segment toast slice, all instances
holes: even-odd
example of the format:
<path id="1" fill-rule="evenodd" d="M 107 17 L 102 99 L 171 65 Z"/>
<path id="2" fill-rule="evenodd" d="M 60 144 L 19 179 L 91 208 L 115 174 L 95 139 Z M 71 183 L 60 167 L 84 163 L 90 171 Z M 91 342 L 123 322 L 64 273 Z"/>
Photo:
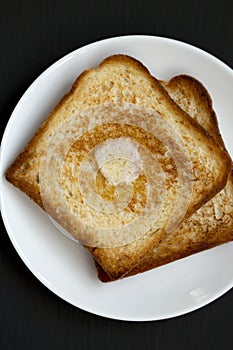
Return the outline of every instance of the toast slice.
<path id="1" fill-rule="evenodd" d="M 150 252 L 146 256 L 136 267 L 129 272 L 126 276 L 131 276 L 157 267 L 176 260 L 233 240 L 233 170 L 232 170 L 225 188 L 209 201 L 205 204 L 190 217 L 182 222 L 176 230 L 166 237 Z M 186 111 L 191 116 L 207 130 L 209 134 L 213 136 L 219 144 L 224 145 L 219 129 L 216 115 L 213 109 L 211 99 L 205 87 L 198 81 L 190 76 L 181 75 L 173 78 L 168 82 L 161 82 L 170 95 L 182 109 Z M 106 282 L 110 280 L 109 277 L 98 264 L 96 264 L 100 280 Z"/>
<path id="2" fill-rule="evenodd" d="M 176 214 L 176 219 L 173 223 L 173 227 L 192 214 L 225 186 L 230 172 L 231 161 L 225 149 L 220 145 L 192 118 L 176 104 L 156 78 L 152 77 L 147 69 L 138 61 L 130 57 L 122 55 L 115 55 L 107 58 L 96 68 L 82 73 L 74 84 L 71 90 L 60 102 L 47 118 L 24 150 L 7 170 L 6 175 L 7 180 L 17 187 L 33 200 L 86 247 L 112 280 L 122 277 L 138 265 L 148 251 L 151 251 L 164 236 L 169 234 L 166 229 L 170 219 Z M 121 244 L 110 241 L 110 245 L 105 247 L 106 241 L 102 242 L 102 238 L 94 227 L 96 222 L 104 229 L 114 221 L 112 237 L 117 236 L 115 221 L 120 220 L 120 224 L 124 226 L 126 218 L 131 219 L 138 215 L 136 203 L 145 209 L 145 195 L 148 182 L 142 175 L 136 182 L 133 171 L 126 169 L 133 177 L 133 191 L 139 192 L 137 197 L 131 196 L 131 201 L 120 216 L 118 208 L 113 214 L 105 215 L 103 224 L 102 202 L 98 203 L 98 211 L 93 211 L 94 189 L 90 198 L 91 204 L 83 200 L 81 191 L 77 190 L 77 181 L 82 170 L 83 178 L 82 188 L 87 196 L 93 181 L 88 167 L 81 168 L 81 162 L 87 154 L 91 155 L 88 163 L 93 171 L 93 157 L 99 168 L 98 162 L 101 158 L 101 147 L 96 151 L 97 155 L 91 151 L 110 138 L 110 151 L 115 153 L 115 147 L 122 151 L 120 145 L 111 141 L 122 137 L 127 140 L 128 153 L 137 158 L 135 142 L 149 150 L 152 157 L 143 149 L 147 166 L 151 162 L 157 164 L 153 158 L 157 157 L 159 163 L 157 170 L 165 190 L 165 195 L 155 192 L 162 207 L 157 220 L 149 229 L 135 237 L 129 236 L 133 230 L 125 235 L 127 240 Z M 114 196 L 115 185 L 108 178 L 112 171 L 100 168 L 95 178 L 98 192 L 106 202 L 110 202 Z M 186 193 L 185 181 L 179 186 L 179 168 L 187 177 L 192 190 Z M 188 203 L 181 214 L 175 212 L 178 203 L 181 207 L 183 202 Z M 147 211 L 138 227 L 144 229 L 147 218 Z M 186 168 L 191 164 L 192 173 L 190 177 Z M 121 191 L 123 197 L 131 191 Z M 159 131 L 159 135 L 151 133 L 154 129 Z M 177 203 L 176 199 L 181 191 L 182 195 Z M 76 220 L 78 215 L 82 222 Z M 129 138 L 135 143 L 128 142 Z M 160 184 L 155 188 L 160 189 Z"/>

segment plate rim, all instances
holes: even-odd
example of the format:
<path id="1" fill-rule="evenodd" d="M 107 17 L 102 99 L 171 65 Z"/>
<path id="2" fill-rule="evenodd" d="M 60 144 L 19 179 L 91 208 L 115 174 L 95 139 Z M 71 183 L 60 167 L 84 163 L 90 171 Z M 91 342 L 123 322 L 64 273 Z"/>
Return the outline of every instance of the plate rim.
<path id="1" fill-rule="evenodd" d="M 50 71 L 62 64 L 67 60 L 70 59 L 80 51 L 96 45 L 103 44 L 106 42 L 121 40 L 139 39 L 143 40 L 144 38 L 154 40 L 154 39 L 172 42 L 176 45 L 186 46 L 189 49 L 196 50 L 200 53 L 206 55 L 209 59 L 213 60 L 218 64 L 219 64 L 230 73 L 233 80 L 233 70 L 225 63 L 218 58 L 200 48 L 179 40 L 161 36 L 145 35 L 124 35 L 122 36 L 110 37 L 90 43 L 71 51 L 60 58 L 49 66 L 33 81 L 20 98 L 12 112 L 5 128 L 1 142 L 0 151 L 0 177 L 1 175 L 0 184 L 0 189 L 3 185 L 1 184 L 7 181 L 3 178 L 4 170 L 2 164 L 2 151 L 4 148 L 12 125 L 17 117 L 17 113 L 21 106 L 24 102 L 28 95 L 35 86 L 50 73 Z M 97 313 L 93 310 L 80 304 L 76 306 L 73 302 L 53 288 L 53 286 L 48 285 L 27 262 L 24 256 L 20 251 L 18 244 L 15 240 L 8 221 L 7 215 L 4 209 L 3 193 L 0 190 L 0 205 L 2 218 L 8 235 L 16 251 L 21 259 L 34 276 L 45 286 L 56 295 L 70 304 L 83 310 L 99 316 L 116 320 L 140 322 L 168 319 L 181 316 L 199 309 L 211 303 L 229 291 L 233 286 L 233 280 L 223 289 L 217 293 L 216 293 L 210 298 L 206 299 L 198 304 L 186 309 L 184 312 L 172 313 L 168 316 L 160 317 L 150 317 L 138 319 L 138 318 L 135 319 L 123 316 L 119 317 L 113 315 Z M 188 257 L 183 259 L 188 259 Z"/>

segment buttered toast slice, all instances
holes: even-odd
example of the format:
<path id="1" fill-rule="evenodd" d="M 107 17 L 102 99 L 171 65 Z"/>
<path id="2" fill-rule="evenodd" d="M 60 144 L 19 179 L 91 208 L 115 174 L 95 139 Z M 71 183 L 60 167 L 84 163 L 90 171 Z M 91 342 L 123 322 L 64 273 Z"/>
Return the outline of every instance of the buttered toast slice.
<path id="1" fill-rule="evenodd" d="M 141 63 L 130 57 L 122 55 L 114 55 L 104 60 L 97 68 L 86 71 L 77 79 L 71 90 L 51 113 L 25 149 L 8 169 L 6 175 L 7 180 L 20 189 L 44 209 L 66 229 L 86 246 L 111 279 L 120 278 L 137 266 L 147 253 L 168 234 L 166 230 L 170 217 L 175 218 L 174 227 L 182 220 L 192 214 L 225 186 L 231 166 L 230 158 L 224 148 L 216 142 L 202 127 L 177 105 L 162 86 Z M 113 240 L 118 234 L 118 225 L 124 227 L 139 217 L 141 221 L 130 231 L 125 233 L 126 241 L 113 241 L 109 246 L 107 240 L 102 240 L 101 229 L 108 229 Z M 149 208 L 155 209 L 157 203 L 161 206 L 157 221 L 149 226 L 148 211 L 148 193 L 156 194 L 157 202 L 151 203 Z M 182 213 L 175 212 L 176 198 L 182 192 L 179 203 L 186 201 L 187 207 L 182 208 Z M 112 169 L 122 169 L 118 172 L 124 181 L 112 176 Z M 135 227 L 141 229 L 147 228 L 145 232 L 139 231 L 138 236 L 129 236 L 134 232 Z M 189 193 L 185 192 L 185 178 L 189 186 Z M 151 181 L 155 178 L 159 186 L 154 183 L 155 193 Z M 139 164 L 145 165 L 147 173 L 154 176 L 146 176 L 144 167 Z M 152 173 L 154 168 L 150 163 L 157 165 L 156 172 Z M 185 174 L 181 185 L 178 183 L 183 174 Z M 124 152 L 124 162 L 121 161 L 121 152 Z M 164 193 L 157 192 L 164 186 Z M 144 161 L 138 163 L 139 158 Z"/>
<path id="2" fill-rule="evenodd" d="M 223 190 L 205 204 L 190 217 L 182 222 L 177 229 L 159 243 L 146 256 L 143 261 L 139 264 L 126 275 L 129 276 L 149 270 L 173 261 L 233 240 L 233 172 L 231 172 L 227 184 Z M 219 129 L 216 115 L 213 109 L 211 99 L 207 91 L 201 83 L 190 76 L 181 75 L 173 78 L 168 82 L 162 82 L 163 85 L 177 104 L 204 127 L 220 144 L 224 145 Z M 98 273 L 101 280 L 106 282 L 110 280 L 107 274 L 97 265 Z"/>

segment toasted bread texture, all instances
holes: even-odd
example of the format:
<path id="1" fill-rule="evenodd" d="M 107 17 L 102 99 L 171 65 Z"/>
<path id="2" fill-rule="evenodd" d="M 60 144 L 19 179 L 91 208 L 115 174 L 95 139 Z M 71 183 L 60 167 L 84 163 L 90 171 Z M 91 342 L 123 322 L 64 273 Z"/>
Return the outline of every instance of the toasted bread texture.
<path id="1" fill-rule="evenodd" d="M 143 272 L 188 256 L 233 240 L 233 172 L 232 170 L 225 188 L 193 214 L 192 216 L 182 222 L 176 230 L 166 237 L 156 246 L 146 256 L 136 267 L 129 272 L 126 276 L 131 276 Z M 175 102 L 209 132 L 216 140 L 219 144 L 224 145 L 219 129 L 216 115 L 213 109 L 212 101 L 208 92 L 202 84 L 192 77 L 184 75 L 173 77 L 169 82 L 161 82 Z M 104 283 L 110 280 L 108 275 L 104 272 L 100 265 L 96 264 L 99 277 Z"/>
<path id="2" fill-rule="evenodd" d="M 151 153 L 163 159 L 160 163 L 165 175 L 166 194 L 161 219 L 157 226 L 153 226 L 142 235 L 124 245 L 113 247 L 100 247 L 96 241 L 96 245 L 89 246 L 89 241 L 81 240 L 111 279 L 121 278 L 138 266 L 148 252 L 154 250 L 159 242 L 166 236 L 165 224 L 173 211 L 172 204 L 177 194 L 177 170 L 158 136 L 151 138 L 150 133 L 145 134 L 143 129 L 124 123 L 124 114 L 133 119 L 141 116 L 147 125 L 146 130 L 159 120 L 169 126 L 176 136 L 176 142 L 171 140 L 169 151 L 179 143 L 185 152 L 192 167 L 192 177 L 190 181 L 192 186 L 187 209 L 175 223 L 188 217 L 219 192 L 226 184 L 230 170 L 231 162 L 230 158 L 222 145 L 216 142 L 212 136 L 184 110 L 177 105 L 157 79 L 151 76 L 148 70 L 138 61 L 130 57 L 122 55 L 115 55 L 107 58 L 96 68 L 82 73 L 74 84 L 71 90 L 60 102 L 47 118 L 24 150 L 7 170 L 6 179 L 22 191 L 42 208 L 48 211 L 50 215 L 79 239 L 79 229 L 73 223 L 74 216 L 65 215 L 58 199 L 59 195 L 54 195 L 53 178 L 53 172 L 48 179 L 48 194 L 45 201 L 41 192 L 41 179 L 47 176 L 40 169 L 44 159 L 51 164 L 51 168 L 56 168 L 56 161 L 60 156 L 63 165 L 61 186 L 67 195 L 66 200 L 72 211 L 86 219 L 95 215 L 91 208 L 88 212 L 77 209 L 76 200 L 83 204 L 81 196 L 78 192 L 72 193 L 74 180 L 74 170 L 73 163 L 75 158 L 75 167 L 79 167 L 84 153 L 90 153 L 95 146 L 109 138 L 116 139 L 122 136 L 131 138 L 149 149 Z M 75 123 L 82 118 L 85 131 L 82 142 L 73 142 L 66 154 L 62 156 L 64 135 L 60 137 L 64 125 L 68 125 L 67 134 L 71 135 L 77 129 Z M 99 183 L 99 194 L 107 200 L 111 199 L 113 190 L 107 180 L 106 174 L 102 172 L 97 179 Z M 146 182 L 142 175 L 141 180 L 134 185 L 143 198 Z M 108 118 L 104 116 L 114 114 L 118 120 L 122 120 L 123 127 L 116 127 L 113 122 L 109 123 Z M 93 126 L 93 121 L 97 120 L 99 115 L 103 116 L 103 123 Z M 56 157 L 48 152 L 57 142 Z M 127 209 L 131 216 L 136 210 L 131 200 L 131 207 Z M 178 158 L 183 161 L 182 155 L 178 152 Z M 87 115 L 91 120 L 86 123 Z"/>

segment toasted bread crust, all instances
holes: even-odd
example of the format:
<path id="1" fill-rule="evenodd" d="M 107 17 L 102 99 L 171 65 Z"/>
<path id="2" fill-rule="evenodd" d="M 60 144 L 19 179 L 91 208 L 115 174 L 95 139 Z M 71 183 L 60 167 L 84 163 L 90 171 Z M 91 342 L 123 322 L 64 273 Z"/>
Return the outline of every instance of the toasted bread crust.
<path id="1" fill-rule="evenodd" d="M 174 100 L 177 92 L 181 96 L 185 99 L 189 99 L 188 103 L 190 103 L 190 99 L 192 98 L 195 100 L 194 104 L 198 103 L 202 113 L 205 115 L 205 120 L 201 121 L 199 116 L 193 116 L 192 119 L 197 120 L 200 125 L 206 130 L 208 134 L 212 136 L 225 149 L 225 146 L 222 137 L 220 133 L 219 126 L 216 114 L 213 108 L 213 102 L 209 93 L 202 83 L 195 78 L 184 74 L 174 77 L 168 82 L 160 81 L 168 93 L 170 93 Z M 189 114 L 191 116 L 190 106 L 187 105 L 186 110 Z M 178 99 L 175 103 L 179 104 Z M 186 91 L 189 89 L 191 91 Z"/>
<path id="2" fill-rule="evenodd" d="M 168 121 L 172 121 L 175 126 L 180 133 L 189 136 L 199 144 L 207 154 L 214 154 L 221 164 L 221 170 L 210 179 L 207 190 L 203 185 L 199 192 L 197 197 L 191 204 L 187 212 L 187 217 L 193 213 L 223 188 L 226 184 L 231 165 L 231 161 L 226 151 L 221 147 L 217 147 L 213 138 L 208 134 L 206 130 L 177 105 L 157 79 L 151 76 L 148 70 L 138 61 L 130 57 L 123 55 L 115 55 L 107 58 L 100 64 L 98 68 L 89 70 L 82 73 L 74 83 L 70 92 L 64 96 L 39 129 L 24 151 L 18 157 L 8 169 L 6 173 L 7 180 L 24 192 L 43 209 L 43 205 L 40 194 L 39 177 L 38 171 L 40 160 L 51 132 L 55 129 L 75 111 L 88 108 L 94 104 L 98 104 L 112 101 L 112 94 L 103 94 L 97 98 L 92 98 L 91 93 L 85 96 L 85 89 L 91 89 L 89 83 L 89 79 L 97 78 L 101 73 L 103 69 L 117 66 L 131 69 L 139 74 L 142 82 L 144 81 L 148 82 L 148 92 L 155 95 L 155 99 L 151 107 L 151 99 L 147 99 L 146 103 Z M 152 234 L 145 242 L 141 241 L 133 247 L 129 245 L 118 249 L 88 248 L 91 253 L 95 258 L 106 270 L 113 280 L 114 279 L 124 276 L 133 266 L 137 265 L 140 259 L 158 242 Z M 124 101 L 137 104 L 137 92 L 131 97 L 125 98 L 121 97 L 120 102 Z M 117 254 L 117 259 L 113 259 Z"/>

